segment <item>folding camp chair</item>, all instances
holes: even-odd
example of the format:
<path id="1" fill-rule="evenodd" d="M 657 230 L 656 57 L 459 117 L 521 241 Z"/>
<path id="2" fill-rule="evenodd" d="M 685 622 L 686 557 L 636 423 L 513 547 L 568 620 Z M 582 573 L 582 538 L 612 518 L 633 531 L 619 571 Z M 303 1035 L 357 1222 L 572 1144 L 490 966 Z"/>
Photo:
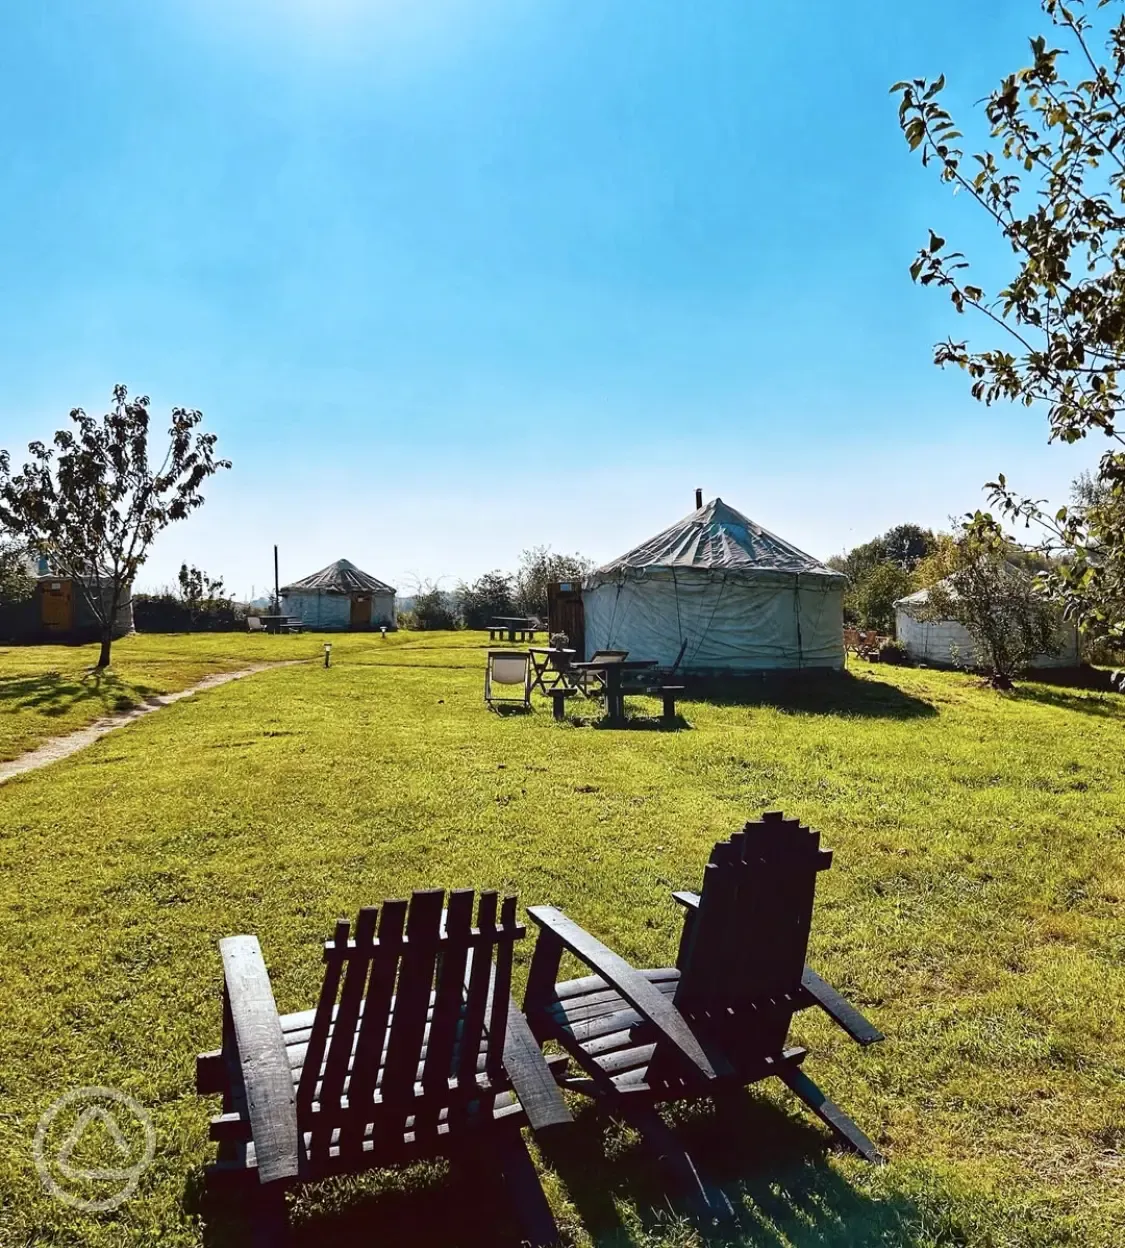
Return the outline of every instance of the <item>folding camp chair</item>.
<path id="1" fill-rule="evenodd" d="M 807 1050 L 786 1045 L 793 1014 L 816 1004 L 861 1046 L 882 1039 L 882 1034 L 805 963 L 818 872 L 830 866 L 832 853 L 819 847 L 819 834 L 774 811 L 714 847 L 700 893 L 673 893 L 686 912 L 676 968 L 637 971 L 554 907 L 531 907 L 528 914 L 541 928 L 530 969 L 524 1007 L 530 1026 L 539 1041 L 555 1040 L 575 1058 L 583 1073 L 562 1080 L 562 1085 L 598 1098 L 641 1130 L 701 1212 L 720 1212 L 699 1183 L 695 1167 L 652 1110 L 653 1102 L 722 1094 L 770 1076 L 777 1076 L 826 1124 L 839 1141 L 872 1161 L 882 1160 L 874 1144 L 801 1070 Z M 563 951 L 573 953 L 596 973 L 555 984 Z"/>
<path id="2" fill-rule="evenodd" d="M 488 650 L 487 657 L 484 696 L 486 702 L 490 707 L 497 704 L 518 705 L 530 708 L 532 674 L 530 656 L 527 652 L 517 652 L 506 650 Z M 494 691 L 494 685 L 512 689 L 520 688 L 518 696 L 505 696 Z"/>

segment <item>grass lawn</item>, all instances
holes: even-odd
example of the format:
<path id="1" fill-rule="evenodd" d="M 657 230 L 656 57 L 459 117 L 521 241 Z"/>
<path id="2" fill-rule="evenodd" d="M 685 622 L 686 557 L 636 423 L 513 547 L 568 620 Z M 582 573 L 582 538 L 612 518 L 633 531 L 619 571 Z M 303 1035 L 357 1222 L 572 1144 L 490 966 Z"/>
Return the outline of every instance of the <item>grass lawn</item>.
<path id="1" fill-rule="evenodd" d="M 47 738 L 81 728 L 101 717 L 130 708 L 155 695 L 179 691 L 211 675 L 311 652 L 309 639 L 296 637 L 267 637 L 239 634 L 134 636 L 113 644 L 113 668 L 102 673 L 94 672 L 99 646 L 0 647 L 0 761 L 14 759 Z"/>
<path id="2" fill-rule="evenodd" d="M 863 1052 L 812 1011 L 798 1017 L 793 1036 L 812 1050 L 807 1069 L 891 1157 L 884 1169 L 826 1151 L 826 1135 L 781 1087 L 757 1086 L 737 1145 L 715 1146 L 708 1107 L 683 1115 L 680 1127 L 742 1206 L 741 1243 L 759 1245 L 1111 1246 L 1125 1242 L 1125 787 L 1121 766 L 1125 699 L 1025 684 L 1011 696 L 980 689 L 962 675 L 862 666 L 830 696 L 787 704 L 686 702 L 687 730 L 669 733 L 555 725 L 543 700 L 532 717 L 491 715 L 483 708 L 480 634 L 338 638 L 330 671 L 317 660 L 323 638 L 196 637 L 132 639 L 117 646 L 112 694 L 82 681 L 92 652 L 47 648 L 0 652 L 0 756 L 104 713 L 106 698 L 182 687 L 206 674 L 272 658 L 311 657 L 310 664 L 268 671 L 163 709 L 66 761 L 0 788 L 0 1244 L 132 1246 L 223 1243 L 223 1227 L 198 1191 L 214 1102 L 193 1095 L 193 1055 L 218 1043 L 221 975 L 216 939 L 241 930 L 259 935 L 282 1011 L 312 1005 L 322 969 L 318 943 L 359 906 L 425 886 L 510 888 L 526 903 L 556 903 L 640 966 L 673 960 L 680 920 L 668 890 L 697 886 L 710 845 L 765 809 L 781 809 L 821 828 L 836 865 L 821 878 L 809 960 L 887 1032 L 887 1042 Z M 60 1205 L 41 1189 L 30 1148 L 38 1117 L 63 1092 L 85 1084 L 123 1088 L 153 1113 L 158 1149 L 133 1198 L 112 1213 L 87 1214 Z M 567 1237 L 580 1244 L 693 1245 L 699 1233 L 664 1213 L 651 1171 L 628 1132 L 584 1113 L 566 1156 L 542 1158 L 545 1185 Z M 436 1167 L 304 1190 L 293 1216 L 302 1243 L 497 1242 L 495 1225 L 470 1226 L 474 1197 Z"/>

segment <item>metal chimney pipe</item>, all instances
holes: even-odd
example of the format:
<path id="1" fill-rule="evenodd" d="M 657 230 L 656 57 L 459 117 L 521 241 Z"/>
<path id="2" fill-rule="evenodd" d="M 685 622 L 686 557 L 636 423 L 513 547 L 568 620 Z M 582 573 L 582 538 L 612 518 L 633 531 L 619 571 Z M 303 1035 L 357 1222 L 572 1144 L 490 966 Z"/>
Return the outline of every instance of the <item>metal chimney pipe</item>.
<path id="1" fill-rule="evenodd" d="M 696 488 L 695 493 L 695 505 L 697 511 L 703 507 L 703 492 L 701 488 Z"/>

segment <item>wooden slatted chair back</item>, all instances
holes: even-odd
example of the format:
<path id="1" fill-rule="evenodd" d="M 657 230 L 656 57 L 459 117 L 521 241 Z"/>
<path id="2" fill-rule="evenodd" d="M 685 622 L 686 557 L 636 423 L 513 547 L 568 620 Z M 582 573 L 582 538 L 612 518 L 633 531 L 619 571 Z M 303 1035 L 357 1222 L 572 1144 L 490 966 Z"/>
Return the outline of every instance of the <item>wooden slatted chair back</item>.
<path id="1" fill-rule="evenodd" d="M 698 909 L 686 915 L 678 960 L 681 976 L 676 995 L 676 1004 L 706 1009 L 735 1008 L 743 1004 L 785 1000 L 799 993 L 805 963 L 818 873 L 831 865 L 831 851 L 820 849 L 820 833 L 771 811 L 714 847 L 705 871 Z"/>
<path id="2" fill-rule="evenodd" d="M 328 1159 L 371 1150 L 390 1156 L 404 1148 L 404 1137 L 455 1129 L 469 1112 L 484 1112 L 500 1079 L 514 943 L 526 930 L 516 919 L 516 897 L 505 897 L 498 915 L 496 892 L 481 892 L 473 926 L 473 890 L 451 891 L 446 909 L 443 890 L 414 891 L 410 901 L 392 900 L 361 910 L 354 927 L 342 919 L 324 948 L 325 975 L 301 1066 L 297 1089 L 298 1124 L 308 1136 L 308 1160 L 314 1168 Z"/>

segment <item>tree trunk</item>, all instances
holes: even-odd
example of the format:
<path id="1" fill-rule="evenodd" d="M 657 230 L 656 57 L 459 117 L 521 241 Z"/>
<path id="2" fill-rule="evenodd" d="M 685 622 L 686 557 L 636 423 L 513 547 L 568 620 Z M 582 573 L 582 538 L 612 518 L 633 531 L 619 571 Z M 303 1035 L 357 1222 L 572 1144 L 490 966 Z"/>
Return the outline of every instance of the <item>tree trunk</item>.
<path id="1" fill-rule="evenodd" d="M 112 627 L 104 628 L 102 632 L 99 657 L 96 666 L 96 670 L 101 670 L 106 668 L 110 665 L 112 632 Z"/>

